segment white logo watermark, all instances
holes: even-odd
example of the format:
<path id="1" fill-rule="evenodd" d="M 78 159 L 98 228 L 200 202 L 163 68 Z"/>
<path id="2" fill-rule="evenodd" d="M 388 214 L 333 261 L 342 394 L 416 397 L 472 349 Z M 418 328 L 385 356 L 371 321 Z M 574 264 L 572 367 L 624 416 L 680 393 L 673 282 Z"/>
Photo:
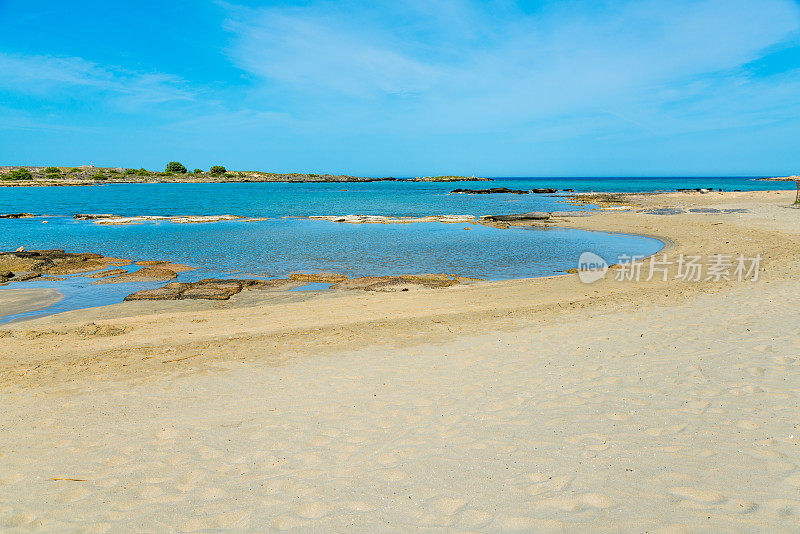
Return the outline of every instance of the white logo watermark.
<path id="1" fill-rule="evenodd" d="M 615 281 L 648 281 L 657 280 L 666 281 L 671 278 L 677 280 L 690 282 L 711 281 L 715 282 L 726 281 L 758 281 L 761 258 L 760 254 L 753 257 L 716 254 L 706 256 L 681 254 L 672 260 L 665 254 L 658 256 L 652 256 L 645 260 L 644 256 L 620 255 L 613 271 Z M 603 258 L 593 252 L 583 252 L 579 258 L 577 271 L 581 282 L 589 284 L 604 278 L 611 268 Z"/>
<path id="2" fill-rule="evenodd" d="M 578 265 L 578 274 L 581 282 L 588 284 L 592 283 L 604 278 L 609 268 L 609 266 L 605 259 L 594 253 L 586 251 L 580 255 Z"/>

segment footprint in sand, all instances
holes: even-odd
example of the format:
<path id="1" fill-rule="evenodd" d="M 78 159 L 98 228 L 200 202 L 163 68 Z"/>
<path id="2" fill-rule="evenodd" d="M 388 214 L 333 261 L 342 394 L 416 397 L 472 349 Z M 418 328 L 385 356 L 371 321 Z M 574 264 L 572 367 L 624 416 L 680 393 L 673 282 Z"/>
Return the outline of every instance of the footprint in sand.
<path id="1" fill-rule="evenodd" d="M 497 526 L 499 531 L 506 532 L 534 532 L 538 533 L 563 532 L 565 527 L 564 523 L 556 520 L 535 518 L 522 516 L 523 517 L 506 517 L 498 518 L 493 524 Z"/>
<path id="2" fill-rule="evenodd" d="M 484 527 L 491 523 L 495 516 L 490 513 L 482 510 L 465 510 L 461 515 L 460 525 L 464 528 L 470 530 L 479 529 Z"/>
<path id="3" fill-rule="evenodd" d="M 560 496 L 547 499 L 538 503 L 539 505 L 547 507 L 553 507 L 568 512 L 580 512 L 592 508 L 603 510 L 617 506 L 617 502 L 605 494 L 597 493 L 588 493 L 574 497 Z"/>
<path id="4" fill-rule="evenodd" d="M 21 527 L 25 525 L 32 523 L 36 518 L 34 514 L 25 512 L 21 512 L 12 515 L 7 518 L 4 523 L 6 527 L 12 528 Z"/>
<path id="5" fill-rule="evenodd" d="M 343 504 L 342 508 L 349 511 L 362 513 L 374 511 L 376 507 L 366 502 L 360 501 L 350 501 Z"/>
<path id="6" fill-rule="evenodd" d="M 287 514 L 285 514 L 275 519 L 272 523 L 272 527 L 280 531 L 287 531 L 293 529 L 300 528 L 308 526 L 312 522 Z"/>
<path id="7" fill-rule="evenodd" d="M 453 515 L 460 511 L 468 504 L 469 500 L 451 498 L 447 497 L 443 497 L 433 500 L 429 505 L 429 507 L 434 513 L 449 516 Z"/>
<path id="8" fill-rule="evenodd" d="M 299 517 L 306 519 L 319 519 L 328 515 L 335 509 L 331 506 L 321 501 L 311 501 L 313 502 L 308 502 L 301 505 L 297 508 L 296 513 Z"/>
<path id="9" fill-rule="evenodd" d="M 76 531 L 76 534 L 102 534 L 106 532 L 110 529 L 111 525 L 108 523 L 94 523 L 94 524 L 86 526 Z"/>
<path id="10" fill-rule="evenodd" d="M 77 501 L 82 499 L 92 494 L 92 491 L 87 488 L 81 486 L 77 486 L 61 492 L 57 497 L 56 501 L 60 503 L 69 503 Z"/>
<path id="11" fill-rule="evenodd" d="M 706 490 L 699 488 L 687 486 L 678 486 L 669 489 L 669 493 L 674 496 L 686 500 L 697 502 L 703 504 L 718 504 L 723 502 L 727 499 L 723 494 L 710 490 Z"/>

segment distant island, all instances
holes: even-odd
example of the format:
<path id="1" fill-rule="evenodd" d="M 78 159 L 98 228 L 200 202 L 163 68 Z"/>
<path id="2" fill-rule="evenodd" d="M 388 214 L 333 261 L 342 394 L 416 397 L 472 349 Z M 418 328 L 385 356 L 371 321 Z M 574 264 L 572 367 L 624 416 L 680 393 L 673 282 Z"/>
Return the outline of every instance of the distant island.
<path id="1" fill-rule="evenodd" d="M 218 165 L 207 170 L 197 169 L 190 171 L 179 162 L 170 162 L 163 171 L 153 171 L 142 168 L 137 169 L 121 167 L 98 167 L 87 165 L 77 167 L 37 166 L 0 166 L 0 186 L 21 185 L 38 185 L 47 186 L 70 185 L 95 185 L 109 183 L 185 183 L 266 182 L 310 183 L 366 182 L 389 181 L 438 182 L 474 181 L 491 181 L 490 178 L 454 175 L 407 178 L 383 177 L 362 177 L 346 175 L 301 173 L 280 173 L 257 171 L 232 171 Z"/>
<path id="2" fill-rule="evenodd" d="M 766 177 L 756 179 L 759 181 L 793 181 L 800 182 L 800 176 L 796 175 L 791 176 L 779 177 Z"/>

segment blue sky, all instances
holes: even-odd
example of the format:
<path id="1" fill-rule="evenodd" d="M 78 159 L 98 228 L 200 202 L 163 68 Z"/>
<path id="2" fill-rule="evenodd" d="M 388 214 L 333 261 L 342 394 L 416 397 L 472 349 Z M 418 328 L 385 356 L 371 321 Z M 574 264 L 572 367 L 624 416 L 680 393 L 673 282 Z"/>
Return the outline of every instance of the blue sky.
<path id="1" fill-rule="evenodd" d="M 222 164 L 230 168 L 404 176 L 451 173 L 497 176 L 754 175 L 800 172 L 800 3 L 793 0 L 482 1 L 452 0 L 255 2 L 190 1 L 0 0 L 0 164 L 116 165 L 156 169 L 177 158 L 191 168 Z"/>

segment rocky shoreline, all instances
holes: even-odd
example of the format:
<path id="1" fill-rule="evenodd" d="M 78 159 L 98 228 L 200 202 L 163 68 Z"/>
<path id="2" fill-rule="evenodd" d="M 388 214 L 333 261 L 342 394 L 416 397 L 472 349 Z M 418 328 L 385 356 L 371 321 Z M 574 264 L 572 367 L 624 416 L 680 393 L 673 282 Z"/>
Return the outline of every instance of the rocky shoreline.
<path id="1" fill-rule="evenodd" d="M 163 261 L 138 261 L 109 257 L 93 253 L 71 253 L 60 249 L 27 251 L 22 248 L 12 252 L 0 252 L 0 286 L 32 280 L 62 281 L 73 275 L 96 279 L 91 285 L 104 284 L 142 282 L 169 282 L 163 287 L 137 291 L 125 297 L 124 301 L 147 300 L 226 300 L 246 289 L 263 290 L 288 290 L 314 283 L 329 284 L 330 289 L 354 290 L 390 292 L 397 291 L 403 292 L 418 288 L 443 288 L 478 280 L 451 274 L 409 274 L 350 278 L 338 273 L 291 273 L 288 278 L 270 279 L 221 279 L 213 278 L 192 282 L 174 282 L 180 272 L 192 270 L 189 266 Z M 138 269 L 130 271 L 122 268 L 135 265 Z"/>
<path id="2" fill-rule="evenodd" d="M 402 182 L 450 182 L 473 181 L 492 181 L 492 178 L 450 175 L 442 176 L 428 176 L 409 178 L 383 177 L 364 177 L 348 175 L 304 173 L 278 173 L 258 171 L 227 171 L 213 174 L 199 169 L 194 172 L 161 172 L 119 167 L 105 167 L 83 166 L 78 167 L 0 166 L 0 186 L 48 186 L 99 185 L 117 183 L 246 183 L 250 182 L 313 183 L 379 182 L 383 181 Z"/>

